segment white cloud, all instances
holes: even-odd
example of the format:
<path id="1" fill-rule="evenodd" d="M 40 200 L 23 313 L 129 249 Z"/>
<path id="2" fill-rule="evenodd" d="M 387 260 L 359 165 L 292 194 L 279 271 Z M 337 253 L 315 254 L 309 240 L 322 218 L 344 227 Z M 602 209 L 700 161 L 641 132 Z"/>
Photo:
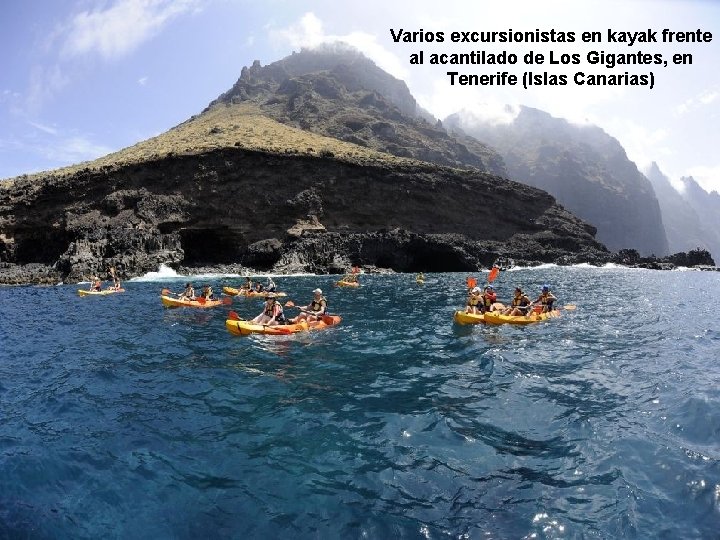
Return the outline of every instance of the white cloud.
<path id="1" fill-rule="evenodd" d="M 118 0 L 109 7 L 80 12 L 73 17 L 68 25 L 63 29 L 64 41 L 61 50 L 63 57 L 73 57 L 95 53 L 107 59 L 117 58 L 130 52 L 142 43 L 155 35 L 173 18 L 199 8 L 198 0 Z"/>
<path id="2" fill-rule="evenodd" d="M 31 70 L 30 83 L 27 93 L 24 97 L 22 106 L 17 108 L 14 112 L 21 114 L 28 114 L 32 116 L 36 115 L 44 103 L 48 100 L 57 92 L 63 88 L 69 83 L 69 78 L 58 64 L 48 68 L 38 66 Z"/>
<path id="3" fill-rule="evenodd" d="M 111 153 L 114 150 L 104 145 L 93 142 L 85 136 L 79 135 L 73 135 L 71 136 L 58 138 L 53 144 L 41 148 L 42 154 L 48 159 L 63 165 L 74 164 L 83 161 L 94 159 Z"/>
<path id="4" fill-rule="evenodd" d="M 142 76 L 144 77 L 139 78 L 137 82 L 140 86 L 145 86 L 148 80 L 148 77 L 146 76 Z"/>
<path id="5" fill-rule="evenodd" d="M 708 89 L 676 106 L 675 111 L 676 115 L 682 115 L 688 112 L 704 106 L 707 106 L 715 102 L 720 96 L 720 92 L 712 89 Z"/>
<path id="6" fill-rule="evenodd" d="M 315 48 L 324 43 L 343 42 L 355 47 L 371 59 L 382 69 L 394 76 L 403 80 L 408 77 L 408 70 L 398 58 L 379 43 L 377 35 L 363 32 L 353 32 L 345 34 L 325 34 L 322 21 L 312 12 L 308 12 L 297 22 L 283 29 L 268 28 L 272 40 L 288 44 L 294 48 Z"/>
<path id="7" fill-rule="evenodd" d="M 40 122 L 29 121 L 28 123 L 32 126 L 41 131 L 45 133 L 53 135 L 57 135 L 58 134 L 58 130 L 56 128 L 39 123 Z"/>

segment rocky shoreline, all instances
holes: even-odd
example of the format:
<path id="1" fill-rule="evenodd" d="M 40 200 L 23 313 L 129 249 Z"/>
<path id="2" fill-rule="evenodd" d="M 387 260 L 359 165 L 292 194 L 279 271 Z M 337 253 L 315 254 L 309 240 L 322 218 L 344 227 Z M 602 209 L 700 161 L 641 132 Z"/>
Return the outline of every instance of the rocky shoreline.
<path id="1" fill-rule="evenodd" d="M 492 263 L 486 263 L 499 251 L 487 251 L 485 257 L 473 257 L 463 250 L 462 243 L 454 247 L 455 255 L 463 262 L 456 267 L 447 267 L 440 270 L 415 266 L 411 269 L 402 265 L 385 267 L 363 262 L 352 257 L 350 253 L 334 253 L 321 260 L 312 259 L 318 247 L 317 238 L 311 243 L 304 243 L 304 251 L 293 251 L 279 264 L 271 268 L 255 268 L 236 263 L 191 266 L 170 262 L 165 264 L 181 275 L 233 274 L 244 275 L 287 274 L 343 274 L 356 265 L 365 273 L 374 274 L 423 271 L 427 272 L 440 271 L 477 272 L 488 269 Z M 661 258 L 641 257 L 633 250 L 624 250 L 602 256 L 595 254 L 589 257 L 579 255 L 565 255 L 555 260 L 542 260 L 526 259 L 519 253 L 504 251 L 502 257 L 510 258 L 506 253 L 512 253 L 514 264 L 521 267 L 531 267 L 549 263 L 567 266 L 584 263 L 599 267 L 609 264 L 616 264 L 623 267 L 659 270 L 673 270 L 679 268 L 690 268 L 700 271 L 720 271 L 708 252 L 703 250 L 694 250 Z M 84 279 L 69 279 L 53 266 L 36 263 L 21 265 L 9 263 L 0 263 L 0 285 L 55 285 L 65 283 L 76 283 Z M 142 276 L 151 271 L 158 271 L 157 267 L 134 271 L 130 268 L 117 269 L 121 280 Z M 429 239 L 413 238 L 412 234 L 406 233 L 407 241 L 423 242 Z M 403 255 L 398 252 L 398 262 L 402 262 Z M 100 278 L 105 277 L 105 273 L 100 271 Z"/>

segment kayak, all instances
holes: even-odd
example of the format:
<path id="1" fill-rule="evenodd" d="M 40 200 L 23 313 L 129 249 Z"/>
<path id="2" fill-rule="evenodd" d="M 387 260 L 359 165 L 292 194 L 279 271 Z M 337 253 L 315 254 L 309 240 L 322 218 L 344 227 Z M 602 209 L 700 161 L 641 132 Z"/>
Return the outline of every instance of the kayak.
<path id="1" fill-rule="evenodd" d="M 125 292 L 125 289 L 106 289 L 98 291 L 85 290 L 85 289 L 78 290 L 78 294 L 82 297 L 87 296 L 103 296 L 112 294 Z"/>
<path id="2" fill-rule="evenodd" d="M 500 324 L 504 324 L 525 325 L 540 322 L 561 316 L 559 310 L 553 310 L 546 313 L 536 313 L 534 312 L 526 316 L 518 316 L 502 315 L 496 312 L 490 312 L 485 314 L 484 320 L 486 323 L 499 325 Z"/>
<path id="3" fill-rule="evenodd" d="M 267 335 L 287 335 L 301 332 L 319 330 L 330 328 L 339 324 L 342 320 L 340 316 L 334 316 L 326 315 L 320 321 L 308 322 L 304 321 L 294 324 L 269 326 L 257 324 L 250 321 L 231 319 L 227 319 L 225 323 L 227 329 L 231 334 L 236 335 L 264 334 Z"/>
<path id="4" fill-rule="evenodd" d="M 349 282 L 347 281 L 341 280 L 337 282 L 336 281 L 336 285 L 342 287 L 358 287 L 360 286 L 359 282 Z"/>
<path id="5" fill-rule="evenodd" d="M 223 292 L 230 296 L 260 297 L 265 298 L 270 292 L 264 292 L 248 291 L 244 289 L 238 289 L 230 287 L 223 287 Z M 276 297 L 285 297 L 288 295 L 283 292 L 276 292 Z"/>
<path id="6" fill-rule="evenodd" d="M 419 284 L 424 284 L 425 281 L 422 279 L 416 279 L 416 283 Z"/>
<path id="7" fill-rule="evenodd" d="M 207 300 L 203 302 L 195 300 L 182 300 L 165 295 L 161 295 L 161 299 L 163 306 L 172 308 L 173 307 L 185 307 L 208 308 L 215 307 L 223 305 L 223 300 Z M 228 303 L 232 301 L 227 298 Z"/>
<path id="8" fill-rule="evenodd" d="M 464 311 L 459 310 L 455 311 L 453 319 L 457 323 L 462 325 L 475 324 L 481 323 L 485 321 L 484 314 L 471 314 Z"/>

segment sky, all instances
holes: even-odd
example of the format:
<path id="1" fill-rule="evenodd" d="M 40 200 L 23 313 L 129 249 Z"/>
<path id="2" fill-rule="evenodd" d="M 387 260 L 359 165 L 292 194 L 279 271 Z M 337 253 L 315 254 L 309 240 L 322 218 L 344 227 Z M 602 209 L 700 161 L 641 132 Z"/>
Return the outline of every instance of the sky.
<path id="1" fill-rule="evenodd" d="M 462 109 L 495 121 L 508 121 L 506 105 L 535 107 L 575 123 L 598 125 L 620 142 L 641 170 L 653 161 L 675 183 L 683 176 L 692 176 L 707 190 L 720 190 L 720 2 L 705 0 L 565 1 L 403 0 L 394 2 L 371 0 L 361 2 L 269 0 L 3 0 L 0 6 L 0 178 L 47 170 L 99 157 L 161 133 L 202 111 L 207 104 L 235 84 L 242 68 L 257 59 L 264 66 L 302 48 L 340 40 L 358 48 L 388 72 L 405 81 L 419 104 L 439 119 Z M 574 43 L 453 43 L 450 38 L 452 32 L 510 31 L 574 32 Z M 479 85 L 451 85 L 448 70 L 466 74 L 493 74 L 499 71 L 521 76 L 527 71 L 568 76 L 565 86 Z M 516 64 L 447 66 L 429 64 L 430 53 L 469 53 L 475 51 L 516 54 Z M 580 71 L 587 74 L 654 73 L 654 88 L 643 86 L 594 86 L 574 84 L 573 74 Z M 611 68 L 589 62 L 590 51 L 618 54 L 662 54 L 668 65 L 618 66 Z M 662 29 L 685 33 L 710 32 L 712 41 L 662 43 Z M 609 30 L 618 41 L 626 31 L 643 38 L 653 31 L 656 42 L 610 42 Z M 399 30 L 423 33 L 423 42 L 394 42 Z M 564 54 L 577 54 L 580 64 L 548 64 L 551 52 L 556 60 Z M 545 64 L 528 66 L 523 60 L 528 52 L 544 54 Z M 673 65 L 673 54 L 691 54 L 692 65 Z M 600 32 L 600 43 L 582 43 L 582 32 Z M 444 32 L 443 43 L 425 41 L 426 32 Z M 423 65 L 410 64 L 411 55 L 424 51 Z"/>

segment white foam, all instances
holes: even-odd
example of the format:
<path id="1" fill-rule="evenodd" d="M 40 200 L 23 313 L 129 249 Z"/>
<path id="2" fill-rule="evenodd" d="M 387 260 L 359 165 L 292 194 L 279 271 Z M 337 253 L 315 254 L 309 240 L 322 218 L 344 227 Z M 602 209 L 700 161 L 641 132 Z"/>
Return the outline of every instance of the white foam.
<path id="1" fill-rule="evenodd" d="M 135 282 L 144 282 L 165 281 L 169 279 L 181 279 L 185 277 L 177 273 L 175 270 L 164 264 L 161 264 L 157 272 L 149 272 L 143 276 L 132 278 L 128 281 Z"/>

